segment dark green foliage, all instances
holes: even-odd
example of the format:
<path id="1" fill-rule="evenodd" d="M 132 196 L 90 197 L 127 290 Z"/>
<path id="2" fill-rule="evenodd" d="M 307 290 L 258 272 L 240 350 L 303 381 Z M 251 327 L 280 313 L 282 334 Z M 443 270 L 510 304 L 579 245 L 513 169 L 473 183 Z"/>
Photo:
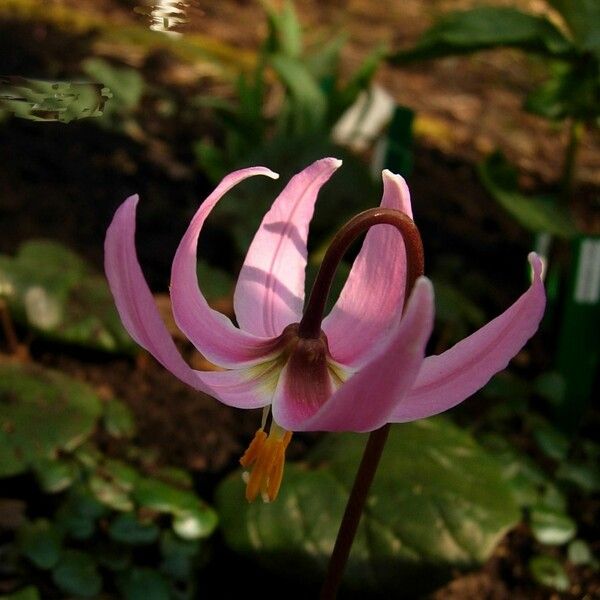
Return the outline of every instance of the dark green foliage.
<path id="1" fill-rule="evenodd" d="M 136 432 L 133 420 L 127 408 L 115 398 L 103 404 L 88 387 L 63 375 L 37 367 L 3 363 L 0 367 L 0 396 L 2 403 L 0 430 L 0 463 L 3 477 L 32 470 L 44 493 L 43 508 L 34 509 L 41 516 L 25 520 L 16 532 L 15 551 L 21 558 L 23 574 L 33 569 L 64 594 L 91 598 L 114 587 L 116 572 L 118 586 L 124 598 L 193 598 L 195 585 L 192 575 L 204 559 L 204 541 L 217 526 L 217 514 L 191 490 L 189 478 L 167 468 L 151 477 L 142 472 L 137 465 L 105 456 L 95 445 L 90 434 L 103 423 L 104 435 L 131 436 Z M 23 599 L 36 592 L 25 588 Z"/>
<path id="2" fill-rule="evenodd" d="M 357 590 L 396 593 L 400 590 L 408 597 L 427 592 L 448 579 L 455 568 L 468 568 L 485 561 L 501 536 L 519 520 L 518 511 L 495 460 L 480 448 L 470 436 L 444 418 L 396 426 L 392 431 L 374 483 L 352 552 L 346 576 L 346 586 Z M 274 570 L 315 580 L 321 576 L 332 548 L 341 516 L 366 437 L 354 434 L 329 435 L 309 453 L 307 465 L 287 465 L 284 484 L 277 502 L 270 504 L 257 503 L 241 506 L 237 500 L 243 493 L 241 477 L 236 474 L 222 484 L 217 495 L 226 540 L 232 548 Z"/>
<path id="3" fill-rule="evenodd" d="M 558 206 L 552 197 L 526 196 L 519 191 L 517 184 L 517 173 L 501 153 L 497 152 L 489 156 L 478 168 L 479 174 L 483 184 L 497 202 L 517 221 L 528 230 L 534 232 L 547 232 L 562 238 L 572 238 L 578 233 L 571 216 L 564 207 Z"/>
<path id="4" fill-rule="evenodd" d="M 84 260 L 59 243 L 47 240 L 32 240 L 23 244 L 14 258 L 0 254 L 0 297 L 5 299 L 15 319 L 25 324 L 36 333 L 57 341 L 112 352 L 131 352 L 134 346 L 119 320 L 113 301 L 104 277 L 95 272 Z"/>
<path id="5" fill-rule="evenodd" d="M 514 47 L 528 51 L 532 51 L 554 56 L 568 56 L 575 52 L 571 42 L 548 19 L 528 14 L 512 8 L 504 7 L 482 6 L 470 10 L 451 13 L 442 18 L 422 35 L 414 49 L 395 53 L 390 59 L 396 63 L 435 58 L 456 54 L 465 54 L 480 50 L 498 47 Z"/>

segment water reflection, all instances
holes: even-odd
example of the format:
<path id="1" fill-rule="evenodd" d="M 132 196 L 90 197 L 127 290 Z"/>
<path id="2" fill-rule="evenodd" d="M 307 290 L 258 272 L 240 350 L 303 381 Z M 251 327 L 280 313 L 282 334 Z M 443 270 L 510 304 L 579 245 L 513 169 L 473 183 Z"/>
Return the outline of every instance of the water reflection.
<path id="1" fill-rule="evenodd" d="M 148 16 L 149 26 L 151 30 L 163 32 L 173 35 L 181 35 L 173 29 L 188 22 L 186 15 L 186 10 L 189 5 L 189 2 L 174 0 L 149 0 L 143 5 L 134 7 L 136 13 Z"/>
<path id="2" fill-rule="evenodd" d="M 84 118 L 97 117 L 103 114 L 105 104 L 112 96 L 111 91 L 100 83 L 82 82 L 63 82 L 38 80 L 14 76 L 0 77 L 0 117 L 5 111 L 17 117 L 35 121 L 56 121 L 65 123 Z"/>

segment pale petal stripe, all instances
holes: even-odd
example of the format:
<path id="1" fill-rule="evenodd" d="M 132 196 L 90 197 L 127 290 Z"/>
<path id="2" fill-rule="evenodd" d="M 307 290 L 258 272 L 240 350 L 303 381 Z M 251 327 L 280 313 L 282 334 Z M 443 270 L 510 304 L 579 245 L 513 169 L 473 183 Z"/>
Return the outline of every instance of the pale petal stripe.
<path id="1" fill-rule="evenodd" d="M 304 289 L 307 252 L 306 244 L 309 226 L 319 190 L 341 164 L 341 160 L 326 158 L 317 161 L 293 177 L 275 201 L 263 220 L 252 242 L 239 276 L 234 296 L 234 308 L 240 328 L 260 337 L 278 336 L 287 325 L 300 321 L 304 302 Z"/>

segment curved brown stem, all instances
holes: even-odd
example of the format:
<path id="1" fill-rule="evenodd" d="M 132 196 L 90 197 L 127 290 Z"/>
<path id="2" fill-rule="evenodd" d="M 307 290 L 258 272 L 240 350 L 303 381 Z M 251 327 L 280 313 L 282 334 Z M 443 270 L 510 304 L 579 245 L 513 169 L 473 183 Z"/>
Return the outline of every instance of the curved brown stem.
<path id="1" fill-rule="evenodd" d="M 410 217 L 398 210 L 380 207 L 367 210 L 355 216 L 340 229 L 327 250 L 314 284 L 302 318 L 299 325 L 298 336 L 305 338 L 319 338 L 321 330 L 321 324 L 326 303 L 332 281 L 338 266 L 348 248 L 357 237 L 374 225 L 387 224 L 396 227 L 403 237 L 407 258 L 407 274 L 405 288 L 405 298 L 407 299 L 417 278 L 424 273 L 424 262 L 422 242 L 418 229 Z M 381 260 L 385 260 L 385 256 L 381 256 Z"/>
<path id="2" fill-rule="evenodd" d="M 405 299 L 407 300 L 417 279 L 424 271 L 424 261 L 421 237 L 415 224 L 407 215 L 397 210 L 386 208 L 375 208 L 363 212 L 353 218 L 338 232 L 327 251 L 311 292 L 303 317 L 299 324 L 298 335 L 304 338 L 318 338 L 321 333 L 321 324 L 328 294 L 338 265 L 348 248 L 355 239 L 374 225 L 387 224 L 396 227 L 403 237 L 406 252 L 407 272 L 405 287 Z M 336 597 L 370 488 L 373 480 L 389 433 L 390 425 L 386 425 L 372 432 L 368 439 L 346 507 L 329 564 L 327 573 L 320 595 L 320 600 L 332 600 Z M 385 255 L 380 258 L 385 261 Z"/>

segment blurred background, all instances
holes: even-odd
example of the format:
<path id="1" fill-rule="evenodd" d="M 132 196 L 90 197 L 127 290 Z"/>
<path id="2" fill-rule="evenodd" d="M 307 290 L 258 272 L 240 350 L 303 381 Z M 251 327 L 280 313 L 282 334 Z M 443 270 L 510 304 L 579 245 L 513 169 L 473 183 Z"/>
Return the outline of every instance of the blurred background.
<path id="1" fill-rule="evenodd" d="M 600 309 L 600 5 L 594 0 L 407 0 L 385 3 L 366 0 L 220 0 L 0 0 L 0 599 L 85 598 L 165 599 L 236 596 L 260 586 L 263 597 L 314 598 L 325 568 L 365 437 L 360 435 L 294 435 L 280 497 L 274 505 L 246 504 L 237 461 L 260 423 L 260 412 L 233 410 L 182 385 L 131 342 L 119 322 L 102 271 L 104 235 L 116 209 L 127 196 L 139 192 L 137 247 L 144 272 L 181 351 L 195 368 L 211 368 L 178 331 L 170 316 L 167 286 L 174 249 L 198 205 L 226 173 L 243 166 L 264 165 L 280 173 L 279 181 L 244 181 L 212 213 L 200 240 L 198 274 L 211 305 L 233 318 L 232 292 L 245 252 L 265 212 L 290 176 L 322 156 L 342 157 L 344 165 L 322 190 L 309 236 L 308 287 L 336 230 L 351 216 L 380 202 L 382 168 L 405 175 L 426 250 L 426 272 L 435 282 L 437 319 L 429 353 L 440 353 L 507 308 L 529 285 L 526 254 L 534 249 L 545 258 L 548 306 L 542 328 L 505 371 L 450 415 L 394 427 L 350 561 L 341 598 L 594 598 L 600 595 L 598 392 Z M 355 247 L 340 267 L 330 301 L 334 303 L 356 252 Z"/>

